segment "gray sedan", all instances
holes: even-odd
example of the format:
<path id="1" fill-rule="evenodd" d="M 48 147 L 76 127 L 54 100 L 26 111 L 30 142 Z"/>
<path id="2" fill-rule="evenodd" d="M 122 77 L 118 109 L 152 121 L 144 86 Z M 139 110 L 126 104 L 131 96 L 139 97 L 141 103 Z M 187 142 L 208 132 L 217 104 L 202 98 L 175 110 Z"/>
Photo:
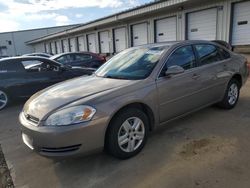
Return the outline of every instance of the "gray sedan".
<path id="1" fill-rule="evenodd" d="M 204 41 L 184 41 L 180 42 L 153 44 L 130 48 L 118 54 L 97 70 L 94 75 L 87 77 L 81 77 L 60 83 L 39 92 L 32 96 L 25 105 L 20 115 L 23 142 L 31 149 L 45 156 L 66 156 L 92 152 L 105 148 L 113 156 L 123 159 L 129 158 L 139 153 L 145 145 L 149 132 L 155 128 L 172 120 L 213 104 L 226 109 L 232 109 L 237 103 L 241 88 L 246 81 L 248 76 L 247 62 L 245 58 L 232 52 L 216 43 Z"/>

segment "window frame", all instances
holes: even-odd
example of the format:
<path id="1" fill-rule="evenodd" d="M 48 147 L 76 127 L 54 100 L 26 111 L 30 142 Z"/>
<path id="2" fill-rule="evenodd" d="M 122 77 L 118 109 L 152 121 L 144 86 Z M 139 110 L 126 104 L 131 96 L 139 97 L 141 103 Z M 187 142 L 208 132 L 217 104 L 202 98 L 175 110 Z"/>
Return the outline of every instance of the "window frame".
<path id="1" fill-rule="evenodd" d="M 198 57 L 194 48 L 193 44 L 183 44 L 183 45 L 175 47 L 166 58 L 164 61 L 164 62 L 161 67 L 159 72 L 158 73 L 157 79 L 165 78 L 163 77 L 165 76 L 161 76 L 161 73 L 164 67 L 173 53 L 177 52 L 175 51 L 177 50 L 184 47 L 189 46 L 191 46 L 192 50 L 194 54 L 194 59 L 195 57 L 193 67 L 184 71 L 184 73 L 188 71 L 193 70 L 193 69 L 198 67 Z"/>

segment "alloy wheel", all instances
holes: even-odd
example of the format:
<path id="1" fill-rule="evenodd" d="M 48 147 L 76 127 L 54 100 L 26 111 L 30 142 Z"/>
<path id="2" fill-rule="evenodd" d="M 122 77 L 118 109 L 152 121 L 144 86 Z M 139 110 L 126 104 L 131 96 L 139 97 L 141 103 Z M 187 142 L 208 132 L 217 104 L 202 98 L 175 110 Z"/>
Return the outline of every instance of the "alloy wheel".
<path id="1" fill-rule="evenodd" d="M 138 149 L 142 143 L 144 139 L 145 135 L 145 126 L 143 122 L 140 118 L 136 117 L 130 117 L 132 118 L 128 118 L 122 125 L 119 130 L 118 135 L 118 142 L 120 149 L 124 151 L 125 152 L 132 152 Z"/>
<path id="2" fill-rule="evenodd" d="M 239 92 L 237 84 L 233 83 L 229 88 L 228 93 L 228 101 L 230 105 L 234 105 L 236 103 L 239 93 Z"/>

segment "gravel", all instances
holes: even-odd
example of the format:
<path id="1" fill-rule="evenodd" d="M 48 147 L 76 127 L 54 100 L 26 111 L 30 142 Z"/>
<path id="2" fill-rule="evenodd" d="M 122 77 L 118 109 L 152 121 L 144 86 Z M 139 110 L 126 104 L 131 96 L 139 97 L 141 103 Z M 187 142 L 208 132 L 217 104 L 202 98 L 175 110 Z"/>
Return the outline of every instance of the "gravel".
<path id="1" fill-rule="evenodd" d="M 2 153 L 1 144 L 0 146 L 0 188 L 14 188 L 14 185 L 11 177 L 10 172 L 6 163 L 3 152 Z"/>

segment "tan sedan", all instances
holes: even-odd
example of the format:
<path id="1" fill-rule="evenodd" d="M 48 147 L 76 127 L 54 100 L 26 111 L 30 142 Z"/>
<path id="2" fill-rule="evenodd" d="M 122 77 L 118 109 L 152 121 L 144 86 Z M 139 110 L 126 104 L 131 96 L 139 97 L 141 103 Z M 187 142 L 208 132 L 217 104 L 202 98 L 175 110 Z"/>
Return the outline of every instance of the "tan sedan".
<path id="1" fill-rule="evenodd" d="M 45 156 L 68 156 L 91 152 L 105 148 L 109 153 L 118 158 L 125 159 L 133 156 L 140 152 L 145 145 L 148 135 L 154 128 L 167 122 L 210 105 L 215 104 L 226 109 L 231 109 L 236 105 L 239 98 L 240 89 L 246 81 L 248 74 L 246 59 L 213 42 L 201 41 L 185 41 L 177 42 L 146 45 L 127 49 L 112 58 L 91 76 L 78 78 L 63 82 L 41 91 L 31 97 L 25 105 L 20 115 L 23 142 L 31 149 Z"/>

